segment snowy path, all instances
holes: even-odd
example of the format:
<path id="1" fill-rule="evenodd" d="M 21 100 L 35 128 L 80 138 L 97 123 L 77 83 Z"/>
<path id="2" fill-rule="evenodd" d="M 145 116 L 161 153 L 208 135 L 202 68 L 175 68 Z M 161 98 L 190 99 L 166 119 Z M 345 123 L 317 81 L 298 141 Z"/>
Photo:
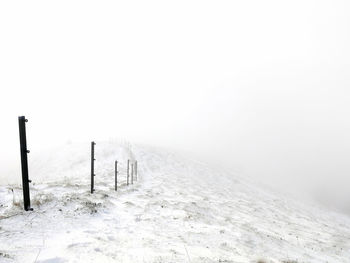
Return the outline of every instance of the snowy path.
<path id="1" fill-rule="evenodd" d="M 350 262 L 350 220 L 344 216 L 327 212 L 315 207 L 308 207 L 266 192 L 257 187 L 212 170 L 203 165 L 185 160 L 170 154 L 141 147 L 133 147 L 133 153 L 139 164 L 139 180 L 132 186 L 125 186 L 125 160 L 132 157 L 126 147 L 106 143 L 97 145 L 96 173 L 96 193 L 89 195 L 89 173 L 80 166 L 89 165 L 88 157 L 71 158 L 69 168 L 61 170 L 59 174 L 66 173 L 70 180 L 65 179 L 59 185 L 58 181 L 36 184 L 32 189 L 34 212 L 22 212 L 20 207 L 12 205 L 12 195 L 8 187 L 0 186 L 0 245 L 0 262 L 167 262 L 259 262 L 316 262 Z M 114 192 L 114 179 L 113 163 L 115 159 L 120 160 L 122 181 L 118 192 Z M 47 166 L 55 167 L 55 163 L 64 161 L 64 153 L 61 160 L 46 161 Z M 20 196 L 20 187 L 14 190 Z"/>

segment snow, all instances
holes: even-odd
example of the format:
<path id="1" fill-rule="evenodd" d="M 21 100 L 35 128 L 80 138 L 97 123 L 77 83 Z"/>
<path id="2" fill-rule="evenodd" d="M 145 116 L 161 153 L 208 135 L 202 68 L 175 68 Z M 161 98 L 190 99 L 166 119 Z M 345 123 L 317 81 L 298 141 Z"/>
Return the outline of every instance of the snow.
<path id="1" fill-rule="evenodd" d="M 53 150 L 29 156 L 31 186 L 32 212 L 23 211 L 21 185 L 9 184 L 0 186 L 0 262 L 39 262 L 44 263 L 84 262 L 267 262 L 293 263 L 350 262 L 350 219 L 343 215 L 328 211 L 314 205 L 309 205 L 265 189 L 260 186 L 203 164 L 165 151 L 148 147 L 110 141 L 96 143 L 95 193 L 90 195 L 90 144 L 70 144 Z M 138 160 L 139 179 L 132 185 L 126 186 L 126 159 Z M 120 173 L 118 193 L 114 191 L 114 160 L 118 160 Z"/>

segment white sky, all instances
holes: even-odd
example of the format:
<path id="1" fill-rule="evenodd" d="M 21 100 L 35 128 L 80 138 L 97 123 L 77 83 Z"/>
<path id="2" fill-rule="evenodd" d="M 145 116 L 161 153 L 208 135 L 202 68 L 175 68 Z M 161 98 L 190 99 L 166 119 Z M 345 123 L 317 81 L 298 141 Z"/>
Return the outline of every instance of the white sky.
<path id="1" fill-rule="evenodd" d="M 28 116 L 28 148 L 34 151 L 70 140 L 89 141 L 114 137 L 190 151 L 203 158 L 214 160 L 245 175 L 270 182 L 310 181 L 317 182 L 317 191 L 329 191 L 346 197 L 350 174 L 350 5 L 349 1 L 277 1 L 4 1 L 0 2 L 0 115 L 1 123 L 0 172 L 14 159 L 19 166 L 18 115 Z"/>

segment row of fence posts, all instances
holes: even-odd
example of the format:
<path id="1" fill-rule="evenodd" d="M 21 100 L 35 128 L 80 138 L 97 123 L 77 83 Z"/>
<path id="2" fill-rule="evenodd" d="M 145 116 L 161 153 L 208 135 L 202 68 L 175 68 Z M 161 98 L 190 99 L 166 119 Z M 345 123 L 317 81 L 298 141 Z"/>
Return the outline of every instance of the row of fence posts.
<path id="1" fill-rule="evenodd" d="M 134 184 L 134 178 L 136 182 L 138 178 L 137 161 L 135 161 L 131 163 L 129 159 L 127 161 L 127 175 L 126 173 L 127 181 L 127 186 L 129 185 L 129 181 L 131 181 L 131 184 Z M 94 170 L 95 164 L 94 166 L 95 158 L 95 146 L 96 144 L 93 140 L 91 143 L 91 194 L 95 191 L 94 186 L 94 177 L 96 176 Z M 118 161 L 116 160 L 114 165 L 115 175 L 115 191 L 119 190 L 118 189 L 118 173 L 119 175 L 118 166 Z M 130 172 L 131 169 L 131 174 Z"/>
<path id="2" fill-rule="evenodd" d="M 30 200 L 30 194 L 29 183 L 31 183 L 31 180 L 29 180 L 28 163 L 28 159 L 27 155 L 30 151 L 27 149 L 26 130 L 26 123 L 28 120 L 23 116 L 18 116 L 19 124 L 20 147 L 21 159 L 22 183 L 23 192 L 24 208 L 25 211 L 32 211 Z M 92 194 L 95 190 L 95 184 L 94 179 L 96 175 L 94 170 L 95 168 L 95 146 L 96 144 L 93 140 L 91 143 L 91 188 L 90 190 Z M 127 185 L 129 185 L 129 178 L 130 164 L 131 166 L 131 185 L 134 181 L 134 174 L 136 182 L 138 176 L 137 171 L 137 161 L 131 163 L 129 159 L 127 162 Z M 118 188 L 118 161 L 115 161 L 115 192 Z"/>
<path id="3" fill-rule="evenodd" d="M 134 185 L 134 180 L 137 181 L 137 161 L 132 162 L 128 159 L 127 163 L 126 172 L 126 183 L 127 187 L 130 183 Z M 93 194 L 95 190 L 95 175 L 96 177 L 95 170 L 95 160 L 96 162 L 95 155 L 95 146 L 96 144 L 93 140 L 91 143 L 91 193 Z M 114 190 L 118 192 L 118 173 L 119 175 L 118 166 L 118 161 L 114 161 Z"/>
<path id="4" fill-rule="evenodd" d="M 133 184 L 134 178 L 136 182 L 137 180 L 137 161 L 136 161 L 133 163 L 130 162 L 130 160 L 127 160 L 127 185 L 129 185 L 129 178 L 131 178 L 131 184 Z M 118 161 L 115 161 L 115 191 L 117 191 L 118 175 L 119 174 L 118 167 Z M 131 168 L 131 177 L 130 174 L 130 166 Z"/>
<path id="5" fill-rule="evenodd" d="M 129 162 L 131 161 L 129 159 L 127 162 L 127 185 L 129 185 L 129 182 L 130 180 L 132 185 L 134 181 L 134 178 L 136 182 L 137 180 L 137 161 L 136 161 L 133 163 Z M 130 167 L 131 169 L 131 175 L 130 172 Z M 130 178 L 131 180 L 128 179 Z"/>

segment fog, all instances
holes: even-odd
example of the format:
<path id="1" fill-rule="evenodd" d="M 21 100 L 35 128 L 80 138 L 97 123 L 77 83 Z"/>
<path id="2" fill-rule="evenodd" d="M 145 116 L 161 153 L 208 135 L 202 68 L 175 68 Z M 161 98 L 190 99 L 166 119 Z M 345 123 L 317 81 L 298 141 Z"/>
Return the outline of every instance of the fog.
<path id="1" fill-rule="evenodd" d="M 118 2 L 112 1 L 0 2 L 0 78 L 1 100 L 0 107 L 1 129 L 0 166 L 1 178 L 19 175 L 18 115 L 24 115 L 30 120 L 27 124 L 28 148 L 34 153 L 67 142 L 118 139 L 170 148 L 189 153 L 209 163 L 214 163 L 242 176 L 271 185 L 285 191 L 306 193 L 328 205 L 350 213 L 350 195 L 347 187 L 350 183 L 350 123 L 349 119 L 350 109 L 350 5 L 349 1 L 302 1 L 136 1 Z M 14 166 L 18 174 L 6 174 Z"/>

